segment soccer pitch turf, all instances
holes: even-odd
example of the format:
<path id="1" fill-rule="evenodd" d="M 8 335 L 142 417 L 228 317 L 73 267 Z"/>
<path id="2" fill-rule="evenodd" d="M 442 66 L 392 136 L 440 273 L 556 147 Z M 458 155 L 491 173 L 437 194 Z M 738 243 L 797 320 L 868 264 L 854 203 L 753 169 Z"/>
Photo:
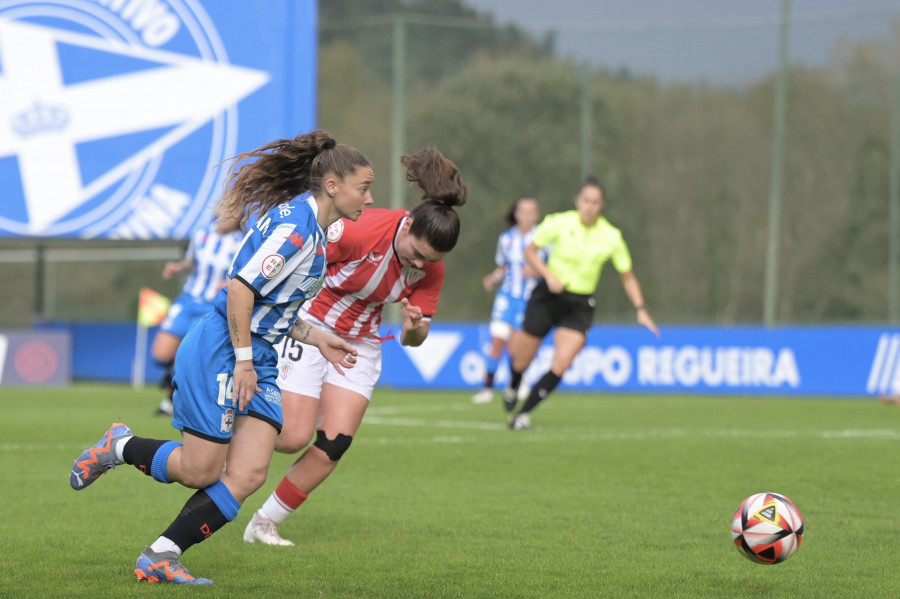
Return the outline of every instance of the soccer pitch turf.
<path id="1" fill-rule="evenodd" d="M 555 394 L 533 414 L 533 431 L 509 431 L 498 398 L 491 405 L 471 405 L 468 393 L 377 391 L 366 420 L 339 468 L 279 530 L 295 548 L 243 544 L 242 532 L 254 511 L 281 478 L 292 458 L 277 453 L 265 486 L 248 500 L 235 521 L 185 555 L 184 562 L 194 575 L 214 579 L 213 587 L 188 589 L 137 582 L 132 569 L 139 552 L 163 531 L 192 492 L 177 485 L 162 485 L 123 465 L 83 492 L 71 491 L 67 480 L 74 458 L 116 421 L 126 422 L 141 436 L 177 438 L 167 419 L 151 416 L 159 397 L 155 388 L 138 392 L 124 386 L 81 384 L 58 390 L 1 389 L 0 484 L 0 598 L 207 596 L 205 597 L 564 598 L 899 597 L 900 593 L 897 500 L 900 409 L 869 400 Z M 751 563 L 732 546 L 730 517 L 743 498 L 764 490 L 790 496 L 806 519 L 806 535 L 798 553 L 784 564 L 768 567 Z"/>

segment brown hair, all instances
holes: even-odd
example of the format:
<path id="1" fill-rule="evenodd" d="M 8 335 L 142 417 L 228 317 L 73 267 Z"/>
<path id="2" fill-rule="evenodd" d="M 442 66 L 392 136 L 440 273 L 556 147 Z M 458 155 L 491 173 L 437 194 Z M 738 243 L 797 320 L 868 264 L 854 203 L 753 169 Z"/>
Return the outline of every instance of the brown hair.
<path id="1" fill-rule="evenodd" d="M 595 187 L 599 189 L 604 199 L 606 195 L 605 189 L 601 183 L 596 176 L 592 175 L 588 175 L 584 181 L 579 188 L 579 192 L 587 187 Z"/>
<path id="2" fill-rule="evenodd" d="M 337 143 L 328 132 L 319 130 L 299 135 L 291 139 L 279 139 L 257 149 L 235 156 L 227 178 L 226 191 L 216 207 L 217 214 L 239 214 L 247 216 L 254 212 L 261 214 L 306 192 L 316 195 L 321 189 L 321 182 L 325 175 L 332 173 L 342 180 L 360 167 L 370 167 L 370 163 L 362 153 L 350 146 Z M 239 164 L 250 159 L 254 161 Z"/>
<path id="3" fill-rule="evenodd" d="M 423 193 L 422 202 L 411 210 L 410 215 L 414 219 L 409 232 L 414 236 L 427 242 L 438 252 L 448 252 L 454 248 L 458 239 L 460 227 L 459 218 L 452 206 L 462 206 L 467 200 L 467 189 L 461 178 L 460 172 L 456 165 L 436 150 L 424 149 L 414 154 L 401 157 L 401 164 L 407 168 L 406 180 L 417 183 Z"/>

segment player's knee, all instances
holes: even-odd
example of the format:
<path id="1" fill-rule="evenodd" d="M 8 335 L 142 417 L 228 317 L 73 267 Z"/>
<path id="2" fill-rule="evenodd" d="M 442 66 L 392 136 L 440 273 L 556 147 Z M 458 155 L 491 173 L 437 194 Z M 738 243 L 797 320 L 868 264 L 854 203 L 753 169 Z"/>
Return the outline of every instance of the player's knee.
<path id="1" fill-rule="evenodd" d="M 353 438 L 351 435 L 345 435 L 340 433 L 332 440 L 328 439 L 324 430 L 316 430 L 316 439 L 313 445 L 325 453 L 331 461 L 336 462 L 340 460 L 343 455 L 349 448 Z"/>
<path id="2" fill-rule="evenodd" d="M 196 471 L 195 470 L 182 472 L 177 480 L 185 487 L 196 489 L 203 489 L 215 483 L 221 477 L 221 468 L 218 472 L 210 470 Z"/>
<path id="3" fill-rule="evenodd" d="M 310 444 L 313 439 L 313 431 L 304 429 L 300 430 L 296 430 L 284 428 L 280 434 L 276 437 L 275 448 L 279 453 L 292 454 L 297 453 Z"/>

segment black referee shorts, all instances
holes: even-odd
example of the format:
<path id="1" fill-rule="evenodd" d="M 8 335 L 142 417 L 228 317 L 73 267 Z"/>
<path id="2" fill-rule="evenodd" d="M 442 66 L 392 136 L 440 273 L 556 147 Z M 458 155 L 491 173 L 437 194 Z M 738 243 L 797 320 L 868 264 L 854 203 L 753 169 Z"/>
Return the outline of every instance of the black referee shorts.
<path id="1" fill-rule="evenodd" d="M 527 305 L 522 329 L 531 336 L 542 338 L 554 327 L 562 327 L 572 329 L 586 334 L 592 324 L 595 305 L 595 301 L 592 295 L 584 295 L 567 292 L 556 294 L 550 292 L 545 281 L 541 280 L 534 289 Z"/>

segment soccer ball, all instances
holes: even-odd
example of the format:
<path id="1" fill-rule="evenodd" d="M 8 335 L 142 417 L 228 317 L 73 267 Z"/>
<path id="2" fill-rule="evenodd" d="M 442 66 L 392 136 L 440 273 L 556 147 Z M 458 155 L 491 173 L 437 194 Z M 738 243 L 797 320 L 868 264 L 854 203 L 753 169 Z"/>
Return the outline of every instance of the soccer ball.
<path id="1" fill-rule="evenodd" d="M 804 532 L 804 523 L 802 515 L 790 499 L 782 495 L 774 493 L 757 493 L 744 500 L 734 514 L 731 530 L 734 544 L 743 555 L 752 561 L 762 564 L 775 564 L 783 562 L 793 555 L 801 543 Z"/>

